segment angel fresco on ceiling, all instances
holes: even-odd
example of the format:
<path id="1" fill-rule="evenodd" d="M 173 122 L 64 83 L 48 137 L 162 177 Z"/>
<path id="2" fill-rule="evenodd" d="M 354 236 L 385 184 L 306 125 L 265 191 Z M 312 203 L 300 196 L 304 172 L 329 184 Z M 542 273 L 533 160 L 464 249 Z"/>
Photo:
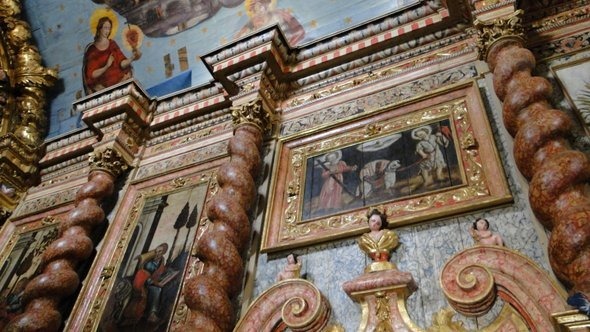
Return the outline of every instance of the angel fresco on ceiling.
<path id="1" fill-rule="evenodd" d="M 298 20 L 286 9 L 277 9 L 276 6 L 277 0 L 245 0 L 245 10 L 250 20 L 235 34 L 235 39 L 238 39 L 262 28 L 277 23 L 284 33 L 289 45 L 296 45 L 302 40 L 305 35 L 305 30 Z"/>
<path id="2" fill-rule="evenodd" d="M 193 27 L 215 15 L 222 7 L 235 7 L 241 4 L 245 0 L 92 0 L 94 3 L 107 5 L 112 8 L 125 18 L 129 24 L 136 25 L 142 30 L 144 34 L 150 37 L 160 37 L 173 35 Z"/>

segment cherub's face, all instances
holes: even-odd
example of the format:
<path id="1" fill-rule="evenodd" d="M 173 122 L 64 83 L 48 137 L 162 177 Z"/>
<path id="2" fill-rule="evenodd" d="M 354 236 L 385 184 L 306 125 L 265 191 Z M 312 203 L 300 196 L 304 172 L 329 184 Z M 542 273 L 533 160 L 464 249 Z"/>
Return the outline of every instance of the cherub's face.
<path id="1" fill-rule="evenodd" d="M 377 214 L 373 214 L 369 219 L 369 227 L 371 231 L 376 231 L 380 230 L 382 226 L 382 222 L 381 217 Z"/>
<path id="2" fill-rule="evenodd" d="M 487 230 L 488 228 L 486 221 L 484 219 L 480 219 L 476 222 L 476 226 L 477 230 Z"/>
<path id="3" fill-rule="evenodd" d="M 291 264 L 295 264 L 296 262 L 295 263 L 295 258 L 293 254 L 291 254 L 287 256 L 288 263 Z"/>

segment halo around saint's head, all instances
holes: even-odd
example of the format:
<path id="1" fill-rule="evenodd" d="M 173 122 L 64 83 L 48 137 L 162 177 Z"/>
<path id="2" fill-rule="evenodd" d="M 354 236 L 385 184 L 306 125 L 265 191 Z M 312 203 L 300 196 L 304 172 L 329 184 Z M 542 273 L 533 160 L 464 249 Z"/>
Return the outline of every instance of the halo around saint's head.
<path id="1" fill-rule="evenodd" d="M 269 3 L 268 8 L 269 12 L 276 8 L 276 6 L 277 0 L 245 0 L 244 5 L 245 5 L 245 9 L 248 16 L 250 18 L 254 17 L 256 14 L 254 8 L 255 5 L 260 2 L 264 2 Z"/>
<path id="2" fill-rule="evenodd" d="M 331 151 L 322 156 L 318 157 L 315 162 L 315 166 L 318 167 L 322 167 L 323 164 L 325 166 L 330 165 L 334 165 L 339 161 L 341 160 L 342 156 L 342 151 L 340 150 L 334 150 L 336 151 Z M 328 157 L 333 156 L 334 156 L 332 161 L 328 160 L 331 159 Z"/>
<path id="3" fill-rule="evenodd" d="M 109 38 L 111 38 L 116 34 L 118 27 L 118 20 L 116 15 L 114 11 L 110 8 L 102 7 L 104 8 L 99 8 L 94 11 L 90 17 L 89 24 L 90 30 L 93 36 L 96 36 L 96 31 L 99 20 L 103 17 L 108 17 L 112 23 L 111 32 Z"/>

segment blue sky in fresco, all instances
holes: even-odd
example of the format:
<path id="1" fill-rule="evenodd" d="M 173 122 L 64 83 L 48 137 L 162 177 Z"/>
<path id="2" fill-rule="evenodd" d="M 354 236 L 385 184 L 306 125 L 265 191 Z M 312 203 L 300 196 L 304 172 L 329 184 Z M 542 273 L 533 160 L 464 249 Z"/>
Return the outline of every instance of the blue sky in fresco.
<path id="1" fill-rule="evenodd" d="M 79 126 L 78 114 L 72 114 L 71 105 L 76 99 L 84 96 L 81 76 L 84 51 L 86 47 L 94 39 L 89 27 L 89 18 L 96 9 L 104 7 L 89 0 L 43 0 L 41 1 L 23 1 L 26 15 L 32 26 L 34 38 L 42 54 L 45 66 L 58 67 L 60 80 L 53 92 L 54 96 L 50 106 L 50 137 L 69 131 Z M 171 73 L 172 77 L 181 74 L 178 50 L 186 46 L 188 58 L 188 65 L 192 75 L 191 85 L 194 86 L 208 82 L 210 77 L 199 57 L 232 41 L 237 33 L 249 20 L 243 3 L 233 8 L 221 7 L 213 16 L 184 31 L 165 37 L 151 37 L 145 36 L 141 47 L 142 57 L 133 64 L 135 77 L 145 89 L 149 88 L 167 80 L 164 63 L 164 56 L 168 53 L 174 69 Z M 302 45 L 360 24 L 379 16 L 384 15 L 418 1 L 414 0 L 278 0 L 277 8 L 287 9 L 305 29 L 305 37 L 297 44 Z M 119 28 L 114 39 L 128 57 L 132 53 L 124 49 L 121 37 L 122 26 L 127 20 L 118 14 Z M 147 0 L 157 4 L 158 0 Z"/>

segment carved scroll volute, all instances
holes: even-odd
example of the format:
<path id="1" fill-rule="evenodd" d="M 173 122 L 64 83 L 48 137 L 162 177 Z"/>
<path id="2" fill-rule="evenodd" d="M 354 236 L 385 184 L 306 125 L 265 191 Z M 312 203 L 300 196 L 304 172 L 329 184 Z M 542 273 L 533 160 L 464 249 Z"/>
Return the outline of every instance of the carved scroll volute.
<path id="1" fill-rule="evenodd" d="M 481 265 L 475 264 L 466 266 L 447 265 L 443 271 L 445 279 L 441 281 L 446 295 L 451 306 L 457 311 L 467 316 L 481 316 L 490 310 L 496 298 L 494 279 L 490 270 Z M 451 280 L 446 278 L 450 276 Z"/>
<path id="2" fill-rule="evenodd" d="M 532 261 L 519 253 L 503 247 L 496 246 L 479 245 L 459 252 L 444 265 L 440 278 L 440 283 L 444 293 L 452 307 L 457 311 L 467 316 L 479 316 L 485 314 L 492 306 L 497 297 L 501 297 L 505 302 L 513 306 L 526 321 L 529 327 L 536 327 L 538 331 L 553 331 L 552 313 L 564 311 L 567 307 L 565 300 L 566 294 L 551 278 Z"/>
<path id="3" fill-rule="evenodd" d="M 303 279 L 289 279 L 280 282 L 268 289 L 257 298 L 250 306 L 248 310 L 242 318 L 237 324 L 234 331 L 269 331 L 278 326 L 283 326 L 295 332 L 307 332 L 322 331 L 329 321 L 331 309 L 328 301 L 312 283 Z"/>

